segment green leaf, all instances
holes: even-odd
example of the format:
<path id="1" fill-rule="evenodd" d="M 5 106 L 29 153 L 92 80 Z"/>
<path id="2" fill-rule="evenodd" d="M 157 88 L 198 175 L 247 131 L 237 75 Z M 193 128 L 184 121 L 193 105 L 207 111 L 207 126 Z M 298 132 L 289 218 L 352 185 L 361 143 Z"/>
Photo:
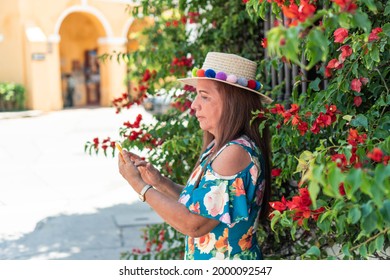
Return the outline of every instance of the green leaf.
<path id="1" fill-rule="evenodd" d="M 383 27 L 383 32 L 387 35 L 385 36 L 390 37 L 390 23 L 386 23 Z M 390 5 L 389 5 L 385 8 L 388 9 L 390 12 Z"/>
<path id="2" fill-rule="evenodd" d="M 283 227 L 285 227 L 289 228 L 293 226 L 293 222 L 288 218 L 286 216 L 282 216 L 282 220 L 281 218 L 280 222 Z"/>
<path id="3" fill-rule="evenodd" d="M 354 13 L 352 22 L 354 26 L 359 27 L 363 29 L 365 33 L 369 33 L 371 30 L 371 22 L 369 19 L 367 14 L 359 10 Z"/>
<path id="4" fill-rule="evenodd" d="M 352 116 L 350 115 L 345 115 L 342 117 L 345 121 L 346 119 L 349 123 L 352 119 Z"/>
<path id="5" fill-rule="evenodd" d="M 385 8 L 384 15 L 386 16 L 390 14 L 390 3 L 388 0 Z"/>
<path id="6" fill-rule="evenodd" d="M 368 202 L 364 204 L 361 207 L 362 213 L 362 217 L 366 217 L 373 211 L 373 207 L 371 206 L 371 202 Z M 390 200 L 389 202 L 389 207 L 390 205 Z"/>
<path id="7" fill-rule="evenodd" d="M 357 117 L 353 119 L 350 124 L 355 127 L 365 127 L 363 128 L 368 129 L 368 121 L 367 117 L 361 114 L 360 114 L 356 116 Z"/>
<path id="8" fill-rule="evenodd" d="M 330 210 L 322 214 L 321 215 L 317 223 L 319 222 L 321 223 L 327 218 L 333 214 L 332 210 Z"/>
<path id="9" fill-rule="evenodd" d="M 342 172 L 336 165 L 333 165 L 328 174 L 328 181 L 333 191 L 336 195 L 337 196 L 341 196 L 339 192 L 339 187 L 340 183 L 344 182 L 345 175 Z"/>
<path id="10" fill-rule="evenodd" d="M 315 91 L 319 91 L 320 90 L 319 85 L 319 84 L 321 81 L 321 79 L 320 78 L 316 78 L 314 81 L 310 82 L 309 87 L 311 89 Z"/>
<path id="11" fill-rule="evenodd" d="M 380 62 L 380 56 L 378 47 L 375 44 L 372 48 L 371 52 L 370 50 L 370 55 L 373 61 Z"/>
<path id="12" fill-rule="evenodd" d="M 325 220 L 321 222 L 319 222 L 318 220 L 317 225 L 325 235 L 326 234 L 329 232 L 331 223 L 330 221 L 326 219 L 327 220 Z"/>
<path id="13" fill-rule="evenodd" d="M 376 228 L 377 230 L 377 225 L 378 217 L 375 211 L 373 211 L 366 217 L 362 220 L 362 227 L 364 231 L 368 234 L 369 234 L 375 230 Z"/>
<path id="14" fill-rule="evenodd" d="M 314 208 L 317 208 L 317 202 L 316 204 L 317 197 L 320 191 L 320 187 L 318 183 L 315 181 L 310 181 L 308 189 L 313 205 Z"/>
<path id="15" fill-rule="evenodd" d="M 286 38 L 286 42 L 284 46 L 282 48 L 284 49 L 284 53 L 288 59 L 297 64 L 300 65 L 300 60 L 298 56 L 300 52 L 299 47 L 299 40 L 297 40 L 301 28 L 298 26 L 292 28 L 288 28 L 285 33 Z"/>
<path id="16" fill-rule="evenodd" d="M 389 179 L 387 178 L 390 177 L 390 165 L 386 165 L 386 166 L 382 164 L 378 164 L 375 169 L 375 175 L 374 177 L 376 182 L 379 186 L 384 188 L 384 181 Z"/>
<path id="17" fill-rule="evenodd" d="M 351 224 L 355 224 L 360 220 L 361 216 L 361 212 L 359 208 L 359 206 L 355 205 L 357 206 L 355 206 L 349 210 L 348 215 L 347 221 Z"/>
<path id="18" fill-rule="evenodd" d="M 359 250 L 359 254 L 364 258 L 368 257 L 367 256 L 367 248 L 365 244 L 364 244 L 360 246 Z"/>
<path id="19" fill-rule="evenodd" d="M 375 1 L 373 0 L 361 0 L 368 8 L 371 11 L 375 14 L 376 14 L 378 10 L 377 11 L 377 6 L 375 5 Z"/>
<path id="20" fill-rule="evenodd" d="M 372 255 L 376 250 L 376 247 L 375 240 L 371 242 L 370 241 L 368 248 L 368 255 Z"/>
<path id="21" fill-rule="evenodd" d="M 342 250 L 343 254 L 347 257 L 350 257 L 351 256 L 350 251 L 350 243 L 347 243 L 343 245 Z"/>
<path id="22" fill-rule="evenodd" d="M 308 70 L 310 69 L 320 61 L 326 61 L 327 56 L 328 52 L 328 45 L 329 43 L 323 31 L 319 28 L 313 28 L 309 33 L 307 37 L 306 52 L 306 56 L 309 62 L 306 68 Z"/>
<path id="23" fill-rule="evenodd" d="M 316 246 L 312 246 L 310 249 L 305 252 L 305 255 L 311 256 L 315 256 L 319 258 L 321 253 L 319 248 Z"/>
<path id="24" fill-rule="evenodd" d="M 352 169 L 348 174 L 346 178 L 345 182 L 347 186 L 351 186 L 351 188 L 346 187 L 345 190 L 348 197 L 349 198 L 351 199 L 354 194 L 359 188 L 362 183 L 362 169 L 358 168 L 360 169 Z"/>
<path id="25" fill-rule="evenodd" d="M 384 234 L 382 234 L 377 238 L 376 238 L 375 242 L 376 250 L 379 251 L 383 250 L 384 240 L 385 242 Z"/>
<path id="26" fill-rule="evenodd" d="M 275 227 L 274 229 L 276 223 L 281 219 L 281 215 L 280 211 L 276 210 L 272 212 L 274 215 L 274 216 L 271 221 L 271 228 L 274 232 L 275 231 Z"/>
<path id="27" fill-rule="evenodd" d="M 336 221 L 337 235 L 338 236 L 342 235 L 343 233 L 344 235 L 345 226 L 345 222 L 346 218 L 345 215 L 342 215 L 338 217 Z"/>
<path id="28" fill-rule="evenodd" d="M 388 199 L 384 201 L 383 205 L 380 209 L 380 213 L 384 219 L 384 222 L 388 224 L 389 226 L 390 222 L 390 199 L 389 201 Z"/>

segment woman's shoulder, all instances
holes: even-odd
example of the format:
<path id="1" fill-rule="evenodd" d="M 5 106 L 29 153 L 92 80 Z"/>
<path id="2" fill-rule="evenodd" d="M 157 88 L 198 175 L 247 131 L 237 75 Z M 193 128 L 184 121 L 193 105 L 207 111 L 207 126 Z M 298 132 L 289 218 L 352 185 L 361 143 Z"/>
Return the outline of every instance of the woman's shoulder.
<path id="1" fill-rule="evenodd" d="M 217 154 L 212 161 L 212 167 L 215 172 L 223 176 L 231 176 L 236 174 L 244 170 L 252 161 L 251 154 L 247 148 L 251 149 L 251 145 L 247 137 L 241 137 L 227 143 Z"/>

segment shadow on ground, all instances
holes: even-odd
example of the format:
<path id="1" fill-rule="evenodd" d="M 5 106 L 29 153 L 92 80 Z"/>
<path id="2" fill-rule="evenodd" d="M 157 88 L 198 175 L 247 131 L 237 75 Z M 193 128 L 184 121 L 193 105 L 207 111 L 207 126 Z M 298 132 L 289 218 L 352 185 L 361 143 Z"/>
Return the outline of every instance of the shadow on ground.
<path id="1" fill-rule="evenodd" d="M 132 250 L 134 248 L 139 248 L 143 246 L 143 241 L 141 237 L 143 228 L 148 224 L 159 223 L 162 221 L 147 204 L 137 202 L 133 204 L 120 204 L 110 207 L 97 209 L 94 213 L 73 214 L 67 215 L 60 215 L 46 218 L 38 223 L 34 231 L 14 240 L 0 240 L 0 259 L 43 259 L 102 260 L 119 259 L 121 252 Z"/>

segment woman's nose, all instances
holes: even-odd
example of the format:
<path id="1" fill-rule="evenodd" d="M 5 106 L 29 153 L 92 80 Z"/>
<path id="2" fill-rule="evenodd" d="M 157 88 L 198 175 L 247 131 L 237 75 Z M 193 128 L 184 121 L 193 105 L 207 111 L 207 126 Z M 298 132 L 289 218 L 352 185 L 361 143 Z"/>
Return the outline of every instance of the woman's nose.
<path id="1" fill-rule="evenodd" d="M 196 95 L 194 100 L 193 101 L 191 105 L 191 109 L 193 110 L 197 110 L 198 108 L 198 95 Z"/>

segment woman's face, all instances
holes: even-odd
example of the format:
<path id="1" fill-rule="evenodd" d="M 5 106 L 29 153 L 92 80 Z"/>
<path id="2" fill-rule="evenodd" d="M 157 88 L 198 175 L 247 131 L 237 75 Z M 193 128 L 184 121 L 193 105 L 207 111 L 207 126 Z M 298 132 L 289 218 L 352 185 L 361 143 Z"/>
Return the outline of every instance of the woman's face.
<path id="1" fill-rule="evenodd" d="M 209 80 L 198 80 L 197 85 L 197 94 L 191 106 L 192 109 L 195 110 L 195 114 L 199 122 L 201 129 L 209 132 L 216 137 L 217 129 L 218 128 L 222 113 L 222 101 L 220 93 L 218 92 L 216 82 Z"/>

